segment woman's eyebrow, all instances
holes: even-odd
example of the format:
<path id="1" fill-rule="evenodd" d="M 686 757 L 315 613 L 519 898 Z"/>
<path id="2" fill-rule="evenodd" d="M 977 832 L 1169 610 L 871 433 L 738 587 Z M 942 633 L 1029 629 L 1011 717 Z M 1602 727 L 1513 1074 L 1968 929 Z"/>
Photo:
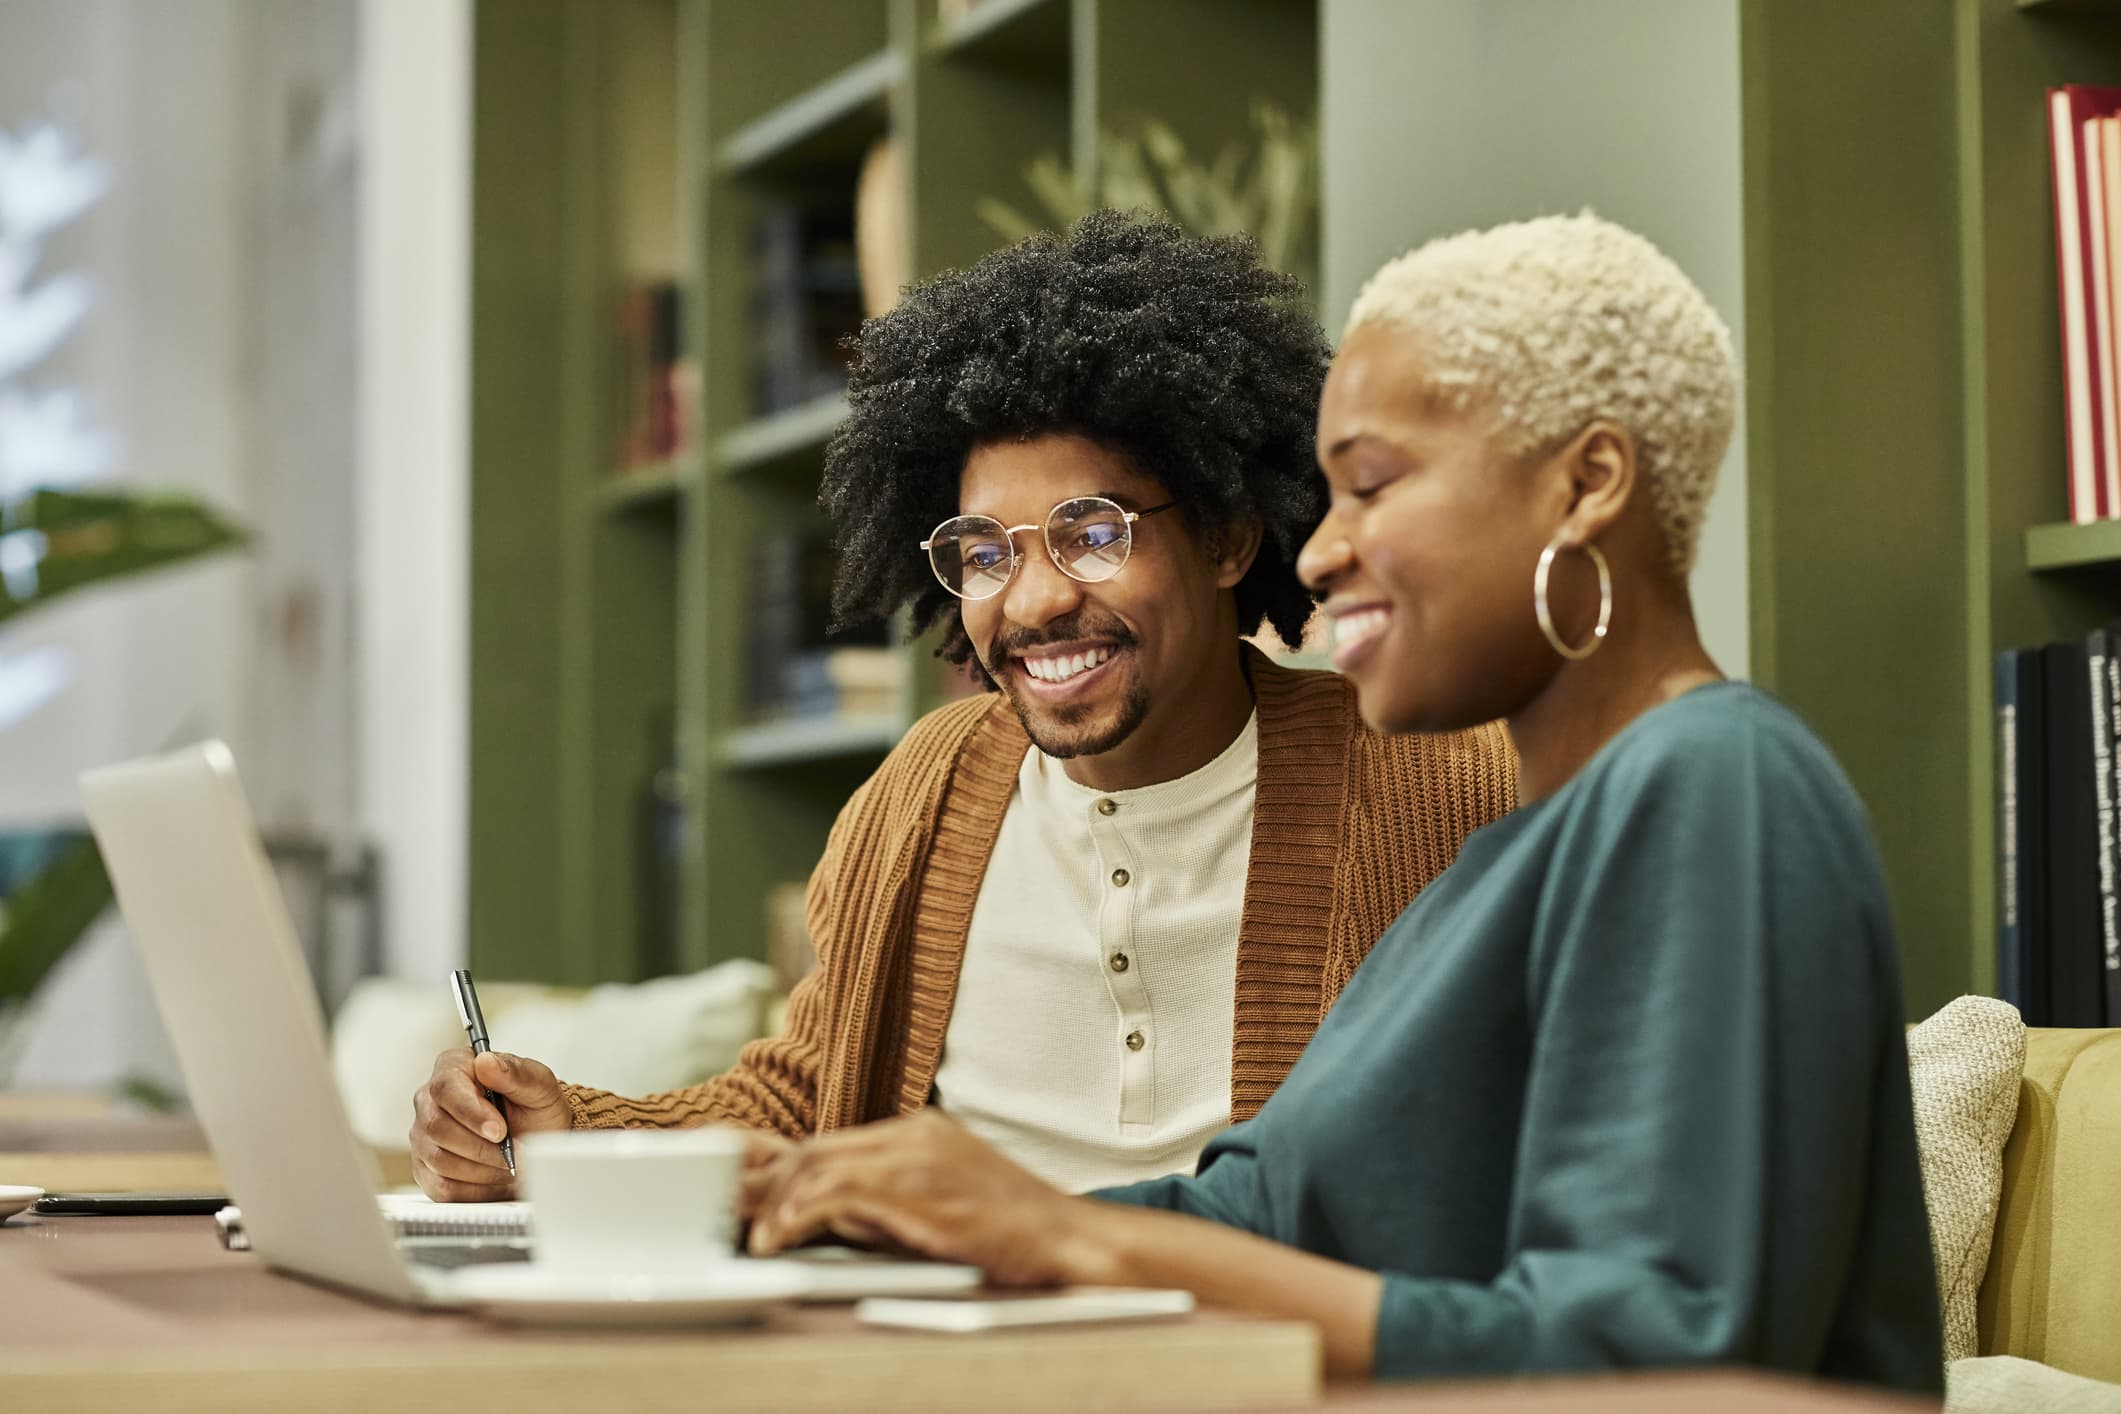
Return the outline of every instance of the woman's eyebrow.
<path id="1" fill-rule="evenodd" d="M 1380 434 L 1365 430 L 1352 433 L 1337 439 L 1327 450 L 1326 455 L 1328 459 L 1336 457 L 1360 444 L 1373 444 L 1389 450 L 1400 450 L 1397 444 Z"/>

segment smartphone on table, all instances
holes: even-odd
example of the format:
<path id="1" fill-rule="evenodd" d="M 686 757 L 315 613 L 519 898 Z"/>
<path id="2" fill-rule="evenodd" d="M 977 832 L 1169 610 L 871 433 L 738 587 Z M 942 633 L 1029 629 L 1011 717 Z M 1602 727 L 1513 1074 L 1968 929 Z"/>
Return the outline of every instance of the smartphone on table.
<path id="1" fill-rule="evenodd" d="M 212 1215 L 230 1203 L 226 1194 L 187 1192 L 78 1192 L 74 1193 L 47 1193 L 33 1204 L 34 1211 L 42 1215 Z"/>

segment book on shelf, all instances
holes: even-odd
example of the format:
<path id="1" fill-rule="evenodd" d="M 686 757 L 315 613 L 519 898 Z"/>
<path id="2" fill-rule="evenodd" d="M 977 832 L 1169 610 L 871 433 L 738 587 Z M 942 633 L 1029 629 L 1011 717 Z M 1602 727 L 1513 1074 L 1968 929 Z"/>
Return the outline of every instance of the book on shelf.
<path id="1" fill-rule="evenodd" d="M 830 188 L 802 195 L 784 194 L 767 199 L 751 231 L 752 285 L 749 315 L 755 412 L 764 417 L 834 394 L 845 386 L 848 354 L 844 342 L 859 331 L 863 313 L 860 271 L 855 249 L 854 174 L 850 168 L 844 189 Z"/>
<path id="2" fill-rule="evenodd" d="M 2105 647 L 2105 682 L 2094 686 L 2095 693 L 2104 690 L 2106 710 L 2107 758 L 2104 769 L 2111 811 L 2108 831 L 2103 840 L 2106 872 L 2102 877 L 2102 939 L 2103 1025 L 2121 1025 L 2121 622 L 2102 629 Z M 2116 124 L 2117 134 L 2121 134 L 2121 123 Z"/>
<path id="3" fill-rule="evenodd" d="M 2064 376 L 2070 516 L 2078 524 L 2121 514 L 2121 314 L 2115 307 L 2121 279 L 2115 256 L 2121 251 L 2121 180 L 2121 122 L 2121 88 L 2066 84 L 2049 91 L 2049 135 Z"/>
<path id="4" fill-rule="evenodd" d="M 665 465 L 677 454 L 690 435 L 686 373 L 681 348 L 681 291 L 674 281 L 655 281 L 627 290 L 619 300 L 616 356 L 613 363 L 617 467 L 624 472 Z"/>
<path id="5" fill-rule="evenodd" d="M 2029 1015 L 2030 938 L 2044 936 L 2044 851 L 2039 837 L 2044 821 L 2044 724 L 2037 655 L 2028 650 L 2006 650 L 1996 655 L 1993 670 L 1996 729 L 1995 763 L 1996 799 L 1996 994 Z"/>
<path id="6" fill-rule="evenodd" d="M 886 646 L 840 646 L 799 651 L 789 656 L 783 665 L 781 709 L 791 715 L 868 715 L 900 711 L 907 700 L 906 659 L 904 654 Z"/>
<path id="7" fill-rule="evenodd" d="M 1993 664 L 1996 740 L 1996 970 L 1998 995 L 2016 1005 L 2031 1025 L 2091 1027 L 2121 1023 L 2121 711 L 2121 629 L 2099 628 L 2081 640 L 2001 652 Z"/>
<path id="8" fill-rule="evenodd" d="M 2041 649 L 2047 724 L 2048 775 L 2047 870 L 2048 927 L 2045 1025 L 2082 1025 L 2081 1021 L 2063 1019 L 2079 1012 L 2082 961 L 2098 950 L 2094 784 L 2088 708 L 2089 682 L 2084 644 L 2064 641 Z"/>
<path id="9" fill-rule="evenodd" d="M 788 531 L 762 538 L 753 548 L 750 617 L 746 648 L 746 706 L 753 719 L 900 711 L 907 699 L 905 656 L 890 646 L 888 625 L 880 621 L 834 629 L 830 605 L 834 562 L 830 540 L 812 531 Z"/>

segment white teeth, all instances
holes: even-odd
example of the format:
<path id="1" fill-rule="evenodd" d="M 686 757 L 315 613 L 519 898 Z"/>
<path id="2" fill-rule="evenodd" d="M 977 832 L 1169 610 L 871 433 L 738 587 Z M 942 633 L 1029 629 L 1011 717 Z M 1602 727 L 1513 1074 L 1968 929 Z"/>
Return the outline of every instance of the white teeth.
<path id="1" fill-rule="evenodd" d="M 1083 672 L 1109 660 L 1113 652 L 1112 648 L 1099 648 L 1088 652 L 1050 658 L 1023 658 L 1021 662 L 1028 673 L 1042 681 L 1057 683 L 1066 681 Z"/>
<path id="2" fill-rule="evenodd" d="M 1390 610 L 1381 608 L 1362 610 L 1339 616 L 1333 620 L 1333 646 L 1337 649 L 1346 648 L 1366 641 L 1382 631 L 1389 621 Z"/>

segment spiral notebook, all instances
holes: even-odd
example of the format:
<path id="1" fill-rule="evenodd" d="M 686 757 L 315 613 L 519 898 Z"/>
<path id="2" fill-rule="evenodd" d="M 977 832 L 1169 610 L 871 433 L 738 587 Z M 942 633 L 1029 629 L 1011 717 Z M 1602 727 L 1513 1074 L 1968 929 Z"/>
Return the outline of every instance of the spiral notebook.
<path id="1" fill-rule="evenodd" d="M 477 1204 L 442 1204 L 415 1193 L 385 1193 L 377 1196 L 378 1207 L 397 1239 L 428 1239 L 521 1241 L 530 1237 L 530 1205 L 521 1201 Z M 223 1245 L 233 1250 L 247 1250 L 249 1243 L 243 1231 L 241 1209 L 231 1204 L 216 1213 L 216 1223 Z"/>

